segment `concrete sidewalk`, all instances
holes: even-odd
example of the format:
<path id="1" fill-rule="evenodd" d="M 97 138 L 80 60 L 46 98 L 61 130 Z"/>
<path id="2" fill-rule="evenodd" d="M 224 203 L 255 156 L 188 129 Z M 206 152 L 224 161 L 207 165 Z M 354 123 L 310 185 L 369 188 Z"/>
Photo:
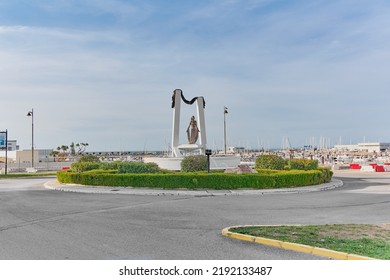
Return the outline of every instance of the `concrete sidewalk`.
<path id="1" fill-rule="evenodd" d="M 69 192 L 89 193 L 100 194 L 121 194 L 136 195 L 173 196 L 215 196 L 248 195 L 261 195 L 281 193 L 304 193 L 309 192 L 322 191 L 341 187 L 344 183 L 340 180 L 334 179 L 329 183 L 313 186 L 295 187 L 291 188 L 269 189 L 254 190 L 252 189 L 226 190 L 197 190 L 175 189 L 174 190 L 162 189 L 122 187 L 91 186 L 87 186 L 74 184 L 61 184 L 56 180 L 50 181 L 44 184 L 45 188 L 55 190 Z"/>

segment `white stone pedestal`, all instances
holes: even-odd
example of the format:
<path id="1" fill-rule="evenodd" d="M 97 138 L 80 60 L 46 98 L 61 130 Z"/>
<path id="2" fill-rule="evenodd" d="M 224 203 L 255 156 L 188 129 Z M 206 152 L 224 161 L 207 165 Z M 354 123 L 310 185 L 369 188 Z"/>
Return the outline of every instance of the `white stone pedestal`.
<path id="1" fill-rule="evenodd" d="M 214 157 L 210 157 L 210 170 L 223 170 L 232 168 L 236 168 L 240 163 L 240 156 L 218 156 Z M 181 162 L 184 158 L 178 158 L 172 157 L 168 158 L 146 157 L 143 162 L 147 163 L 152 162 L 157 164 L 160 168 L 170 170 L 177 171 L 181 170 Z"/>

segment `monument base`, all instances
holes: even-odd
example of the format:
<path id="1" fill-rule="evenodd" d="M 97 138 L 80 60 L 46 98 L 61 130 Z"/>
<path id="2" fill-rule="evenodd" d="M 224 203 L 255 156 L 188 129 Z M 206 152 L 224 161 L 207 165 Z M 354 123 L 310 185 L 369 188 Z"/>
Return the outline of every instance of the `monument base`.
<path id="1" fill-rule="evenodd" d="M 183 157 L 193 155 L 200 155 L 204 154 L 204 149 L 202 145 L 194 144 L 183 144 L 176 147 L 178 148 L 180 157 Z"/>
<path id="2" fill-rule="evenodd" d="M 218 156 L 214 157 L 210 157 L 210 170 L 223 170 L 233 168 L 237 168 L 240 163 L 240 156 Z M 151 163 L 149 162 L 155 163 L 162 169 L 172 170 L 173 171 L 177 171 L 181 170 L 181 162 L 184 158 L 176 158 L 172 157 L 168 158 L 150 157 L 145 157 L 144 160 L 145 163 Z"/>

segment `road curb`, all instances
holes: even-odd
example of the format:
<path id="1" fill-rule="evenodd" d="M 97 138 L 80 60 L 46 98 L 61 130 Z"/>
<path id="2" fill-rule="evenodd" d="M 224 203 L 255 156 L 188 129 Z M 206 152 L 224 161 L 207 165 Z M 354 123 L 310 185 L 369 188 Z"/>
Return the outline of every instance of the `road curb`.
<path id="1" fill-rule="evenodd" d="M 364 256 L 331 250 L 318 247 L 315 247 L 296 243 L 286 242 L 278 240 L 242 234 L 236 233 L 230 231 L 231 228 L 244 227 L 252 227 L 255 225 L 247 225 L 243 226 L 233 226 L 222 229 L 222 235 L 227 237 L 236 239 L 244 241 L 252 242 L 268 246 L 278 247 L 278 248 L 300 252 L 339 260 L 376 260 L 376 259 Z M 259 226 L 266 226 L 264 225 L 256 225 Z"/>
<path id="2" fill-rule="evenodd" d="M 48 189 L 67 192 L 87 193 L 104 194 L 120 194 L 143 195 L 172 196 L 227 196 L 256 195 L 279 194 L 286 194 L 303 193 L 320 191 L 331 190 L 343 186 L 343 181 L 334 178 L 331 182 L 319 185 L 274 189 L 245 189 L 223 190 L 214 190 L 210 189 L 204 190 L 184 190 L 178 189 L 174 190 L 164 189 L 140 188 L 124 187 L 91 186 L 72 184 L 62 184 L 55 180 L 49 181 L 44 184 L 44 188 Z"/>

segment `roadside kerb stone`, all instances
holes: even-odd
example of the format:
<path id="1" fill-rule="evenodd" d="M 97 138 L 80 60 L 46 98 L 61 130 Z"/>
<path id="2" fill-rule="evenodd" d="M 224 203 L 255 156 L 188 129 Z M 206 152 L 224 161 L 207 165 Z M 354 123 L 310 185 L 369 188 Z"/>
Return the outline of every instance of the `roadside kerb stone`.
<path id="1" fill-rule="evenodd" d="M 331 182 L 319 185 L 288 188 L 274 189 L 261 189 L 257 190 L 251 189 L 221 190 L 193 190 L 177 189 L 173 190 L 161 189 L 137 188 L 127 187 L 88 186 L 75 184 L 60 184 L 57 180 L 49 181 L 44 184 L 44 188 L 55 190 L 69 192 L 104 194 L 119 194 L 142 195 L 171 196 L 210 196 L 245 195 L 261 195 L 281 193 L 302 193 L 320 191 L 328 190 L 343 186 L 343 181 L 334 178 Z"/>

